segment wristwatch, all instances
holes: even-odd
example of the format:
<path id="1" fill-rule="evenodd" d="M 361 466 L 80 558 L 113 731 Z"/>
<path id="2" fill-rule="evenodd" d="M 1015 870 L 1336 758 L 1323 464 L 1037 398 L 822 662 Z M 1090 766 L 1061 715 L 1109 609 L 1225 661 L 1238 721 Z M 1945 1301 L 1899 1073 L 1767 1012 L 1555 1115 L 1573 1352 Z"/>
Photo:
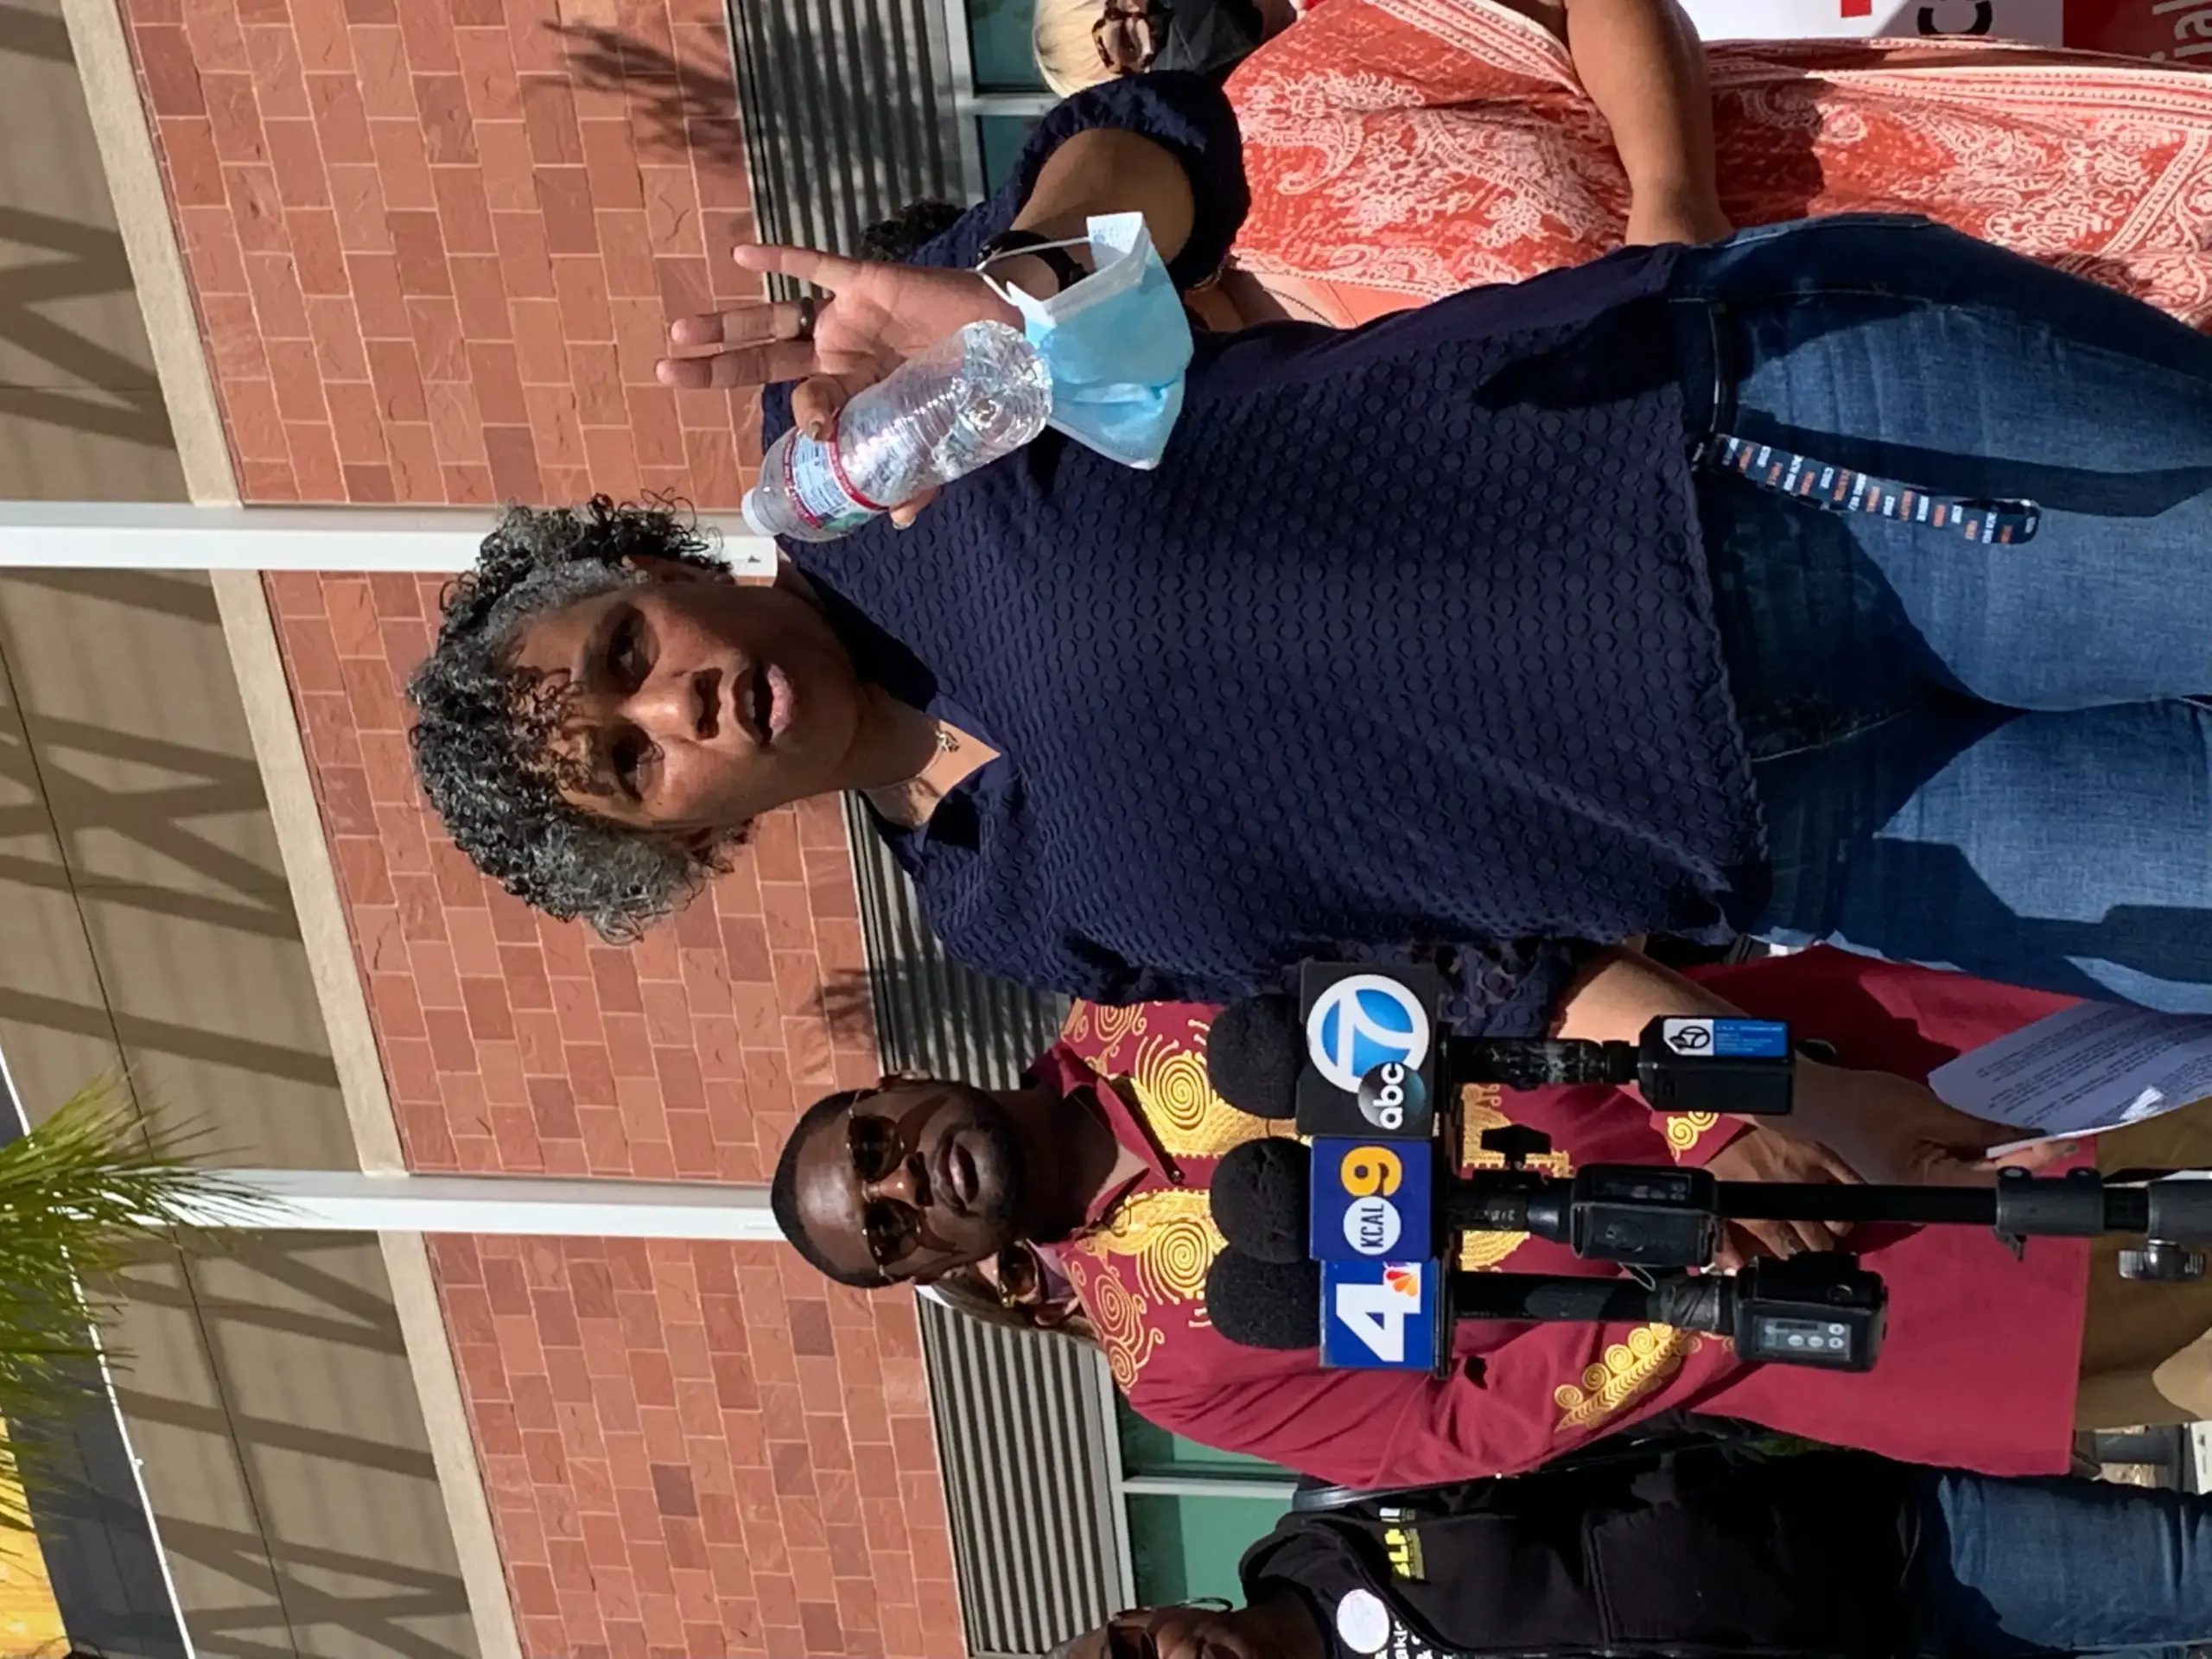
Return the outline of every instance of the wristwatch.
<path id="1" fill-rule="evenodd" d="M 1025 254 L 1038 259 L 1052 275 L 1058 283 L 1057 291 L 1063 292 L 1088 275 L 1065 247 L 1052 245 L 1052 240 L 1033 231 L 1014 229 L 1001 232 L 984 243 L 976 268 L 980 272 L 998 258 Z"/>

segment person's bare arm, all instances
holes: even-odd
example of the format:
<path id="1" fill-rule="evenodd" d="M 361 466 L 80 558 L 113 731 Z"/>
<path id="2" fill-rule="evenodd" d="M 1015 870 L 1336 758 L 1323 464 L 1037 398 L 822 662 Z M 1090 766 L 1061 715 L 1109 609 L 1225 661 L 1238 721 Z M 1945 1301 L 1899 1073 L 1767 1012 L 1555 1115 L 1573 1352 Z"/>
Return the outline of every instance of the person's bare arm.
<path id="1" fill-rule="evenodd" d="M 765 245 L 737 246 L 731 256 L 741 269 L 802 280 L 836 296 L 815 318 L 812 337 L 804 337 L 807 312 L 793 302 L 753 303 L 672 321 L 669 338 L 677 353 L 658 365 L 661 384 L 683 388 L 724 388 L 788 378 L 803 380 L 793 410 L 801 423 L 826 417 L 852 392 L 889 372 L 906 356 L 979 319 L 1020 324 L 1020 318 L 969 271 L 857 261 L 803 248 Z M 1141 212 L 1162 259 L 1172 261 L 1192 236 L 1197 199 L 1182 160 L 1169 147 L 1119 128 L 1097 128 L 1075 132 L 1047 157 L 1013 226 L 1052 239 L 1083 238 L 1091 216 Z M 1050 272 L 1034 257 L 1011 257 L 994 265 L 993 275 L 1039 296 L 1055 291 Z"/>
<path id="2" fill-rule="evenodd" d="M 741 245 L 732 254 L 741 269 L 801 280 L 835 296 L 809 321 L 806 308 L 790 302 L 755 303 L 672 322 L 669 338 L 677 353 L 657 365 L 661 384 L 681 388 L 724 388 L 793 378 L 792 418 L 809 431 L 825 427 L 850 397 L 887 375 L 907 356 L 982 319 L 1020 326 L 1021 317 L 971 271 L 852 260 L 804 248 Z M 1196 223 L 1197 198 L 1181 158 L 1154 140 L 1123 130 L 1100 128 L 1075 132 L 1048 156 L 1013 226 L 1053 239 L 1081 238 L 1091 216 L 1141 212 L 1163 261 L 1179 254 Z M 992 276 L 1039 296 L 1057 290 L 1052 273 L 1035 256 L 1012 256 L 992 265 Z M 933 489 L 893 508 L 893 522 L 906 524 L 935 496 Z M 1078 247 L 1072 255 L 1087 264 L 1088 252 Z"/>
<path id="3" fill-rule="evenodd" d="M 1801 1056 L 1797 1060 L 1795 1109 L 1789 1117 L 1763 1120 L 1763 1126 L 1794 1139 L 1825 1147 L 1866 1180 L 1975 1185 L 1994 1178 L 1982 1154 L 1988 1147 L 2018 1137 L 2018 1131 L 1969 1116 L 1947 1106 L 1920 1081 L 1824 1064 Z M 1554 1034 L 1574 1039 L 1636 1041 L 1651 1020 L 1666 1015 L 1734 1015 L 1741 1012 L 1724 999 L 1640 954 L 1616 949 L 1595 957 L 1561 1000 Z M 2030 1166 L 2050 1161 L 2056 1147 L 2031 1149 L 2002 1161 Z"/>
<path id="4" fill-rule="evenodd" d="M 1711 241 L 1727 235 L 1731 227 L 1719 204 L 1711 102 L 1704 50 L 1688 19 L 1674 0 L 1564 0 L 1564 39 L 1585 89 L 1610 127 L 1633 194 L 1626 239 L 1632 244 Z"/>
<path id="5" fill-rule="evenodd" d="M 1184 162 L 1170 149 L 1153 139 L 1122 129 L 1101 128 L 1077 132 L 1055 149 L 1041 168 L 1029 196 L 1012 226 L 1053 239 L 1082 238 L 1091 216 L 1135 212 L 1143 214 L 1154 246 L 1164 262 L 1172 262 L 1187 241 L 1195 220 L 1196 200 Z"/>

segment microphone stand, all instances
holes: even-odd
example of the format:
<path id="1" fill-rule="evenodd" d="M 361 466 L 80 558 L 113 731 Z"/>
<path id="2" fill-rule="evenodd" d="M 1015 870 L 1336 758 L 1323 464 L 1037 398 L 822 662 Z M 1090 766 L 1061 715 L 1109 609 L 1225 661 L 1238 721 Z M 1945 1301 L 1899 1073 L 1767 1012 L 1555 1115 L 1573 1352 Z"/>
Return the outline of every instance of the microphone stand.
<path id="1" fill-rule="evenodd" d="M 1989 1225 L 2018 1255 L 2028 1236 L 2091 1236 L 2112 1231 L 2142 1236 L 2143 1245 L 2120 1253 L 2120 1273 L 2129 1279 L 2180 1283 L 2203 1277 L 2212 1233 L 2212 1182 L 2166 1170 L 2130 1169 L 2107 1178 L 2090 1169 L 2046 1178 L 2006 1170 L 1987 1188 L 1719 1181 L 1704 1170 L 1661 1166 L 1591 1166 L 1564 1179 L 1529 1171 L 1527 1159 L 1549 1150 L 1549 1137 L 1520 1125 L 1485 1133 L 1483 1146 L 1505 1157 L 1506 1167 L 1440 1180 L 1436 1197 L 1438 1232 L 1518 1231 L 1569 1245 L 1580 1256 L 1619 1262 L 1633 1277 L 1608 1280 L 1538 1274 L 1457 1272 L 1448 1278 L 1439 1364 L 1448 1364 L 1450 1324 L 1456 1319 L 1649 1322 L 1732 1338 L 1742 1357 L 1855 1371 L 1871 1369 L 1879 1351 L 1887 1291 L 1850 1253 L 1809 1253 L 1783 1261 L 1758 1259 L 1733 1276 L 1684 1272 L 1709 1263 L 1726 1220 Z"/>
<path id="2" fill-rule="evenodd" d="M 1675 1272 L 1632 1279 L 1585 1279 L 1555 1275 L 1459 1271 L 1446 1280 L 1444 1306 L 1450 1317 L 1440 1322 L 1439 1374 L 1451 1363 L 1449 1331 L 1457 1320 L 1653 1323 L 1732 1338 L 1741 1358 L 1847 1371 L 1870 1370 L 1879 1354 L 1887 1294 L 1878 1277 L 1859 1267 L 1855 1257 L 1840 1254 L 1755 1261 L 1733 1275 Z"/>
<path id="3" fill-rule="evenodd" d="M 1568 1245 L 1585 1256 L 1649 1267 L 1697 1267 L 1709 1262 L 1723 1221 L 1799 1221 L 1905 1225 L 1987 1225 L 2015 1249 L 2029 1236 L 2090 1236 L 2115 1232 L 2144 1236 L 2145 1248 L 2123 1253 L 2120 1270 L 2127 1278 L 2171 1282 L 2195 1281 L 2206 1272 L 2205 1254 L 2191 1246 L 2212 1244 L 2212 1179 L 2190 1179 L 2199 1172 L 2130 1168 L 2107 1177 L 2090 1168 L 2049 1178 L 2009 1169 L 1988 1187 L 1721 1181 L 1702 1170 L 1668 1166 L 1592 1165 L 1564 1179 L 1529 1170 L 1528 1159 L 1551 1150 L 1548 1136 L 1522 1125 L 1486 1131 L 1481 1144 L 1505 1160 L 1505 1168 L 1454 1176 L 1438 1181 L 1438 1222 L 1448 1231 L 1521 1231 Z"/>

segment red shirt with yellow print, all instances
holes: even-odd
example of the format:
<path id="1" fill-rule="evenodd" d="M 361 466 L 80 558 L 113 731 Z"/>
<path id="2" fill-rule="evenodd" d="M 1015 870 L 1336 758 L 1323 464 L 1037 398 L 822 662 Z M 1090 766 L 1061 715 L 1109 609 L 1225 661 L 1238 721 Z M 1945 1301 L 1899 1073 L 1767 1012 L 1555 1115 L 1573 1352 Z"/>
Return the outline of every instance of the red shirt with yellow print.
<path id="1" fill-rule="evenodd" d="M 1433 1482 L 1524 1470 L 1662 1408 L 1692 1408 L 1891 1457 L 2007 1474 L 2063 1471 L 2069 1462 L 2088 1252 L 2082 1241 L 2037 1239 L 2020 1262 L 1987 1232 L 1966 1227 L 1860 1235 L 1855 1242 L 1891 1290 L 1885 1348 L 1875 1370 L 1858 1376 L 1738 1363 L 1726 1341 L 1657 1325 L 1464 1323 L 1455 1335 L 1459 1369 L 1446 1381 L 1413 1372 L 1321 1369 L 1313 1352 L 1271 1352 L 1230 1344 L 1206 1322 L 1202 1285 L 1220 1240 L 1205 1196 L 1216 1160 L 1235 1144 L 1289 1128 L 1248 1116 L 1211 1093 L 1204 1059 L 1211 1008 L 1167 1003 L 1116 1008 L 1078 1004 L 1038 1072 L 1106 1118 L 1122 1143 L 1144 1157 L 1145 1173 L 1096 1205 L 1086 1227 L 1054 1252 L 1133 1408 L 1154 1423 L 1206 1444 L 1249 1453 L 1341 1484 L 1366 1486 Z M 1942 1061 L 2061 1007 L 2067 1000 L 1824 950 L 1702 975 L 1742 1007 L 1834 1044 L 1844 1064 L 1922 1077 Z M 1740 1130 L 1707 1117 L 1655 1118 L 1633 1095 L 1583 1087 L 1508 1093 L 1484 1089 L 1463 1102 L 1469 1165 L 1497 1162 L 1479 1149 L 1479 1133 L 1512 1119 L 1550 1135 L 1556 1173 L 1591 1162 L 1702 1162 Z M 1615 1270 L 1527 1235 L 1480 1234 L 1466 1239 L 1462 1261 L 1472 1268 L 1591 1274 Z"/>

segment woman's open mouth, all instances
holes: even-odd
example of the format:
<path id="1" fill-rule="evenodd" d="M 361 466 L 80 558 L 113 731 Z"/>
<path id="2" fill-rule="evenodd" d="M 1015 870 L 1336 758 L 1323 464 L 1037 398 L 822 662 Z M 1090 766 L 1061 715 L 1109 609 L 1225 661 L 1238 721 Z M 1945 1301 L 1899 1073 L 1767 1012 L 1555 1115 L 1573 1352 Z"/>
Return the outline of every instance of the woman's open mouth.
<path id="1" fill-rule="evenodd" d="M 740 721 L 758 742 L 765 746 L 774 741 L 789 726 L 791 704 L 789 679 L 778 668 L 757 664 L 749 675 L 738 683 L 735 691 L 736 712 Z"/>

